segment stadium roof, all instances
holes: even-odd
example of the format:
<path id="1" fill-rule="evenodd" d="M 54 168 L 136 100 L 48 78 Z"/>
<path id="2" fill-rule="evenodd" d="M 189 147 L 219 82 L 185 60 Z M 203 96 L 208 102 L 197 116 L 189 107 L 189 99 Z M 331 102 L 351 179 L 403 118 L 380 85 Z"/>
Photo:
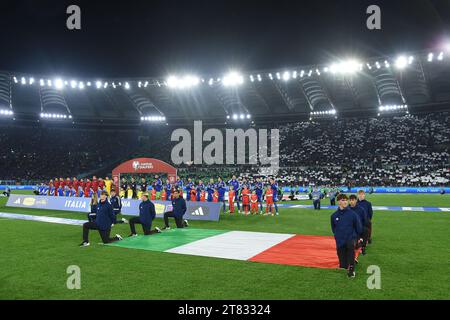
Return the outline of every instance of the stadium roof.
<path id="1" fill-rule="evenodd" d="M 220 123 L 227 121 L 288 120 L 354 115 L 376 115 L 381 112 L 416 112 L 448 109 L 450 105 L 450 50 L 446 51 L 422 52 L 393 57 L 379 57 L 366 60 L 350 59 L 328 64 L 301 66 L 280 70 L 257 70 L 249 72 L 237 72 L 226 75 L 175 75 L 167 78 L 111 79 L 63 79 L 56 76 L 31 75 L 0 71 L 0 109 L 11 111 L 2 118 L 36 121 L 40 118 L 55 118 L 46 120 L 83 122 L 140 123 L 143 119 L 173 123 L 198 119 Z"/>

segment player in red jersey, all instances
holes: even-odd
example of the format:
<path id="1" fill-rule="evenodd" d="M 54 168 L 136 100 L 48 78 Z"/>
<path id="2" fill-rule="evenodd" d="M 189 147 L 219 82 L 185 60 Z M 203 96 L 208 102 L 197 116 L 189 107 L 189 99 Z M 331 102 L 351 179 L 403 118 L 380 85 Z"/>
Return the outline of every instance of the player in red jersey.
<path id="1" fill-rule="evenodd" d="M 65 186 L 68 186 L 70 190 L 72 187 L 72 180 L 68 177 L 67 177 L 65 182 Z"/>
<path id="2" fill-rule="evenodd" d="M 103 190 L 105 190 L 105 183 L 103 179 L 101 178 L 98 179 L 99 188 Z"/>
<path id="3" fill-rule="evenodd" d="M 90 179 L 86 179 L 85 188 L 91 189 L 90 188 L 92 187 L 92 183 L 91 183 Z"/>
<path id="4" fill-rule="evenodd" d="M 99 185 L 99 181 L 98 181 L 96 176 L 93 176 L 91 187 L 93 190 L 93 191 L 97 193 Z"/>
<path id="5" fill-rule="evenodd" d="M 192 186 L 190 193 L 190 201 L 196 201 L 196 191 L 195 186 Z"/>
<path id="6" fill-rule="evenodd" d="M 80 184 L 80 183 L 75 176 L 74 178 L 73 176 L 72 183 L 72 187 L 77 191 L 78 191 L 78 187 Z"/>
<path id="7" fill-rule="evenodd" d="M 200 193 L 200 202 L 205 202 L 206 198 L 206 191 L 204 190 L 203 189 Z"/>
<path id="8" fill-rule="evenodd" d="M 156 200 L 156 190 L 153 186 L 151 192 L 151 200 L 154 201 Z"/>
<path id="9" fill-rule="evenodd" d="M 241 192 L 242 199 L 243 209 L 245 215 L 248 215 L 250 210 L 250 192 L 247 186 L 244 186 L 243 190 Z"/>
<path id="10" fill-rule="evenodd" d="M 233 186 L 231 186 L 230 185 L 228 194 L 229 212 L 230 214 L 234 214 L 234 208 L 235 192 Z"/>
<path id="11" fill-rule="evenodd" d="M 86 185 L 83 190 L 84 190 L 84 197 L 89 197 L 90 191 L 90 185 L 89 187 L 86 183 Z"/>
<path id="12" fill-rule="evenodd" d="M 214 188 L 213 198 L 213 202 L 214 202 L 218 203 L 219 201 L 219 193 L 217 187 L 215 190 Z"/>
<path id="13" fill-rule="evenodd" d="M 251 197 L 250 202 L 251 200 L 251 214 L 257 214 L 258 212 L 258 197 L 255 190 L 253 191 L 252 192 Z"/>
<path id="14" fill-rule="evenodd" d="M 162 201 L 166 201 L 167 199 L 167 193 L 165 189 L 163 188 L 161 192 L 161 199 Z"/>
<path id="15" fill-rule="evenodd" d="M 269 212 L 270 211 L 272 215 L 273 216 L 274 216 L 273 207 L 274 203 L 273 198 L 273 191 L 271 187 L 268 187 L 265 194 L 266 202 L 266 216 Z"/>

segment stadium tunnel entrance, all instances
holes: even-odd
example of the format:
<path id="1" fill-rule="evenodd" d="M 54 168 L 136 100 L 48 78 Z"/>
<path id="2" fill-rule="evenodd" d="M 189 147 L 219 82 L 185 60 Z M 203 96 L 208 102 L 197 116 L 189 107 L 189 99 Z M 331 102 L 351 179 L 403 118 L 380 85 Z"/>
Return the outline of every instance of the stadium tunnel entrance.
<path id="1" fill-rule="evenodd" d="M 170 182 L 175 184 L 177 175 L 177 169 L 165 162 L 152 158 L 136 158 L 127 161 L 117 166 L 112 172 L 112 176 L 113 182 L 117 190 L 121 190 L 120 189 L 121 174 L 130 174 L 161 173 L 166 173 Z"/>

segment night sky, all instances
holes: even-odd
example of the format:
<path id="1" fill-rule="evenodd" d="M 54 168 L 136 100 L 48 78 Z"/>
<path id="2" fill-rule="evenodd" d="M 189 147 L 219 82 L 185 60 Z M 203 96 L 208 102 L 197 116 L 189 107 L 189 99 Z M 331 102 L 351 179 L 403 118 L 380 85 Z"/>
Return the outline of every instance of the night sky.
<path id="1" fill-rule="evenodd" d="M 359 0 L 270 1 L 262 0 L 214 0 L 102 1 L 98 0 L 80 1 L 1 0 L 0 5 L 0 69 L 33 74 L 87 77 L 121 77 L 164 76 L 173 73 L 193 72 L 199 75 L 220 75 L 232 68 L 245 71 L 296 66 L 319 63 L 328 63 L 341 57 L 353 56 L 364 58 L 437 48 L 445 41 L 450 39 L 450 1 L 404 0 L 373 1 Z M 81 6 L 82 31 L 71 31 L 66 28 L 66 9 L 71 3 Z M 371 3 L 381 6 L 382 30 L 371 31 L 366 28 L 366 9 Z"/>

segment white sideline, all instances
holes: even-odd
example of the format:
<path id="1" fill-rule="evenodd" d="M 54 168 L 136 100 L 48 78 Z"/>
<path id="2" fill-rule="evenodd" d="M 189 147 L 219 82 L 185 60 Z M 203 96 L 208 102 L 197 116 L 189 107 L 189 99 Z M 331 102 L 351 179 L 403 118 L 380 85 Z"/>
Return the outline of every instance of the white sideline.
<path id="1" fill-rule="evenodd" d="M 21 214 L 16 214 L 0 212 L 0 218 L 16 219 L 21 220 L 36 221 L 52 223 L 71 225 L 82 225 L 87 221 L 83 220 L 69 219 L 63 218 L 59 218 L 44 216 L 27 215 Z"/>

